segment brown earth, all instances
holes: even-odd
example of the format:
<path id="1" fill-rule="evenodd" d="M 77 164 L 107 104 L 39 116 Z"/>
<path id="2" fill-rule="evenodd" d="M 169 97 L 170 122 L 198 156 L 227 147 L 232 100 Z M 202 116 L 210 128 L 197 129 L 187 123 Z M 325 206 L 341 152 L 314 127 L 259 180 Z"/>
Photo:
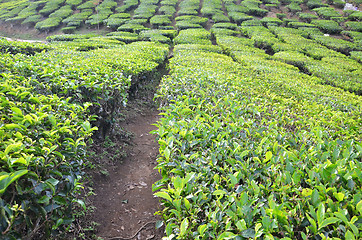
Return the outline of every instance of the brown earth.
<path id="1" fill-rule="evenodd" d="M 127 149 L 127 156 L 122 163 L 108 167 L 109 176 L 99 176 L 94 178 L 94 192 L 97 194 L 91 198 L 92 204 L 96 209 L 93 215 L 93 220 L 99 224 L 97 231 L 96 236 L 105 239 L 162 239 L 163 233 L 162 229 L 155 229 L 155 222 L 161 218 L 153 214 L 161 209 L 158 199 L 153 196 L 152 189 L 152 184 L 161 178 L 157 171 L 153 169 L 156 165 L 156 160 L 158 153 L 158 145 L 154 136 L 149 132 L 157 128 L 151 124 L 155 124 L 159 117 L 157 109 L 141 109 L 143 110 L 134 109 L 132 116 L 124 121 L 121 126 L 125 131 L 132 132 L 133 136 Z M 129 238 L 135 234 L 135 238 Z M 142 227 L 141 231 L 137 231 Z"/>

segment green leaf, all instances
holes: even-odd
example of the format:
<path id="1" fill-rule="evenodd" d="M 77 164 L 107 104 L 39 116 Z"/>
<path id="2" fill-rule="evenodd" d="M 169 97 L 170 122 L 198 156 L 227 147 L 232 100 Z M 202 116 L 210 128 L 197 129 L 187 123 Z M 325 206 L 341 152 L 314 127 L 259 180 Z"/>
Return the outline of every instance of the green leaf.
<path id="1" fill-rule="evenodd" d="M 213 193 L 213 195 L 220 195 L 222 198 L 226 193 L 226 192 L 222 190 L 215 190 Z"/>
<path id="2" fill-rule="evenodd" d="M 164 192 L 158 192 L 154 194 L 155 196 L 163 198 L 171 202 L 172 202 L 172 200 L 168 193 Z"/>
<path id="3" fill-rule="evenodd" d="M 335 217 L 330 217 L 326 219 L 325 219 L 320 223 L 319 224 L 319 230 L 329 225 L 337 222 L 338 220 L 339 222 L 339 219 Z"/>
<path id="4" fill-rule="evenodd" d="M 271 151 L 268 151 L 265 156 L 265 161 L 263 162 L 268 162 L 272 157 L 273 155 Z"/>
<path id="5" fill-rule="evenodd" d="M 344 194 L 340 192 L 339 193 L 335 192 L 334 191 L 333 195 L 339 202 L 343 201 L 344 197 Z"/>
<path id="6" fill-rule="evenodd" d="M 170 159 L 170 149 L 166 147 L 164 151 L 164 155 L 167 161 L 168 160 Z"/>
<path id="7" fill-rule="evenodd" d="M 206 224 L 202 224 L 204 225 L 200 225 L 198 228 L 198 231 L 201 236 L 202 236 L 207 229 L 207 225 Z"/>
<path id="8" fill-rule="evenodd" d="M 348 240 L 355 240 L 354 234 L 350 231 L 348 230 L 345 235 L 345 239 Z"/>
<path id="9" fill-rule="evenodd" d="M 320 225 L 323 220 L 324 220 L 325 212 L 325 207 L 323 203 L 321 203 L 318 209 L 317 214 L 317 221 L 319 225 Z"/>
<path id="10" fill-rule="evenodd" d="M 158 229 L 162 227 L 164 223 L 163 222 L 163 221 L 158 220 L 157 222 L 156 220 L 155 228 Z"/>
<path id="11" fill-rule="evenodd" d="M 23 116 L 22 110 L 16 107 L 11 107 L 11 109 L 15 114 Z"/>
<path id="12" fill-rule="evenodd" d="M 356 208 L 360 213 L 362 216 L 362 200 L 358 202 L 356 206 Z"/>
<path id="13" fill-rule="evenodd" d="M 224 239 L 226 240 L 235 238 L 237 235 L 233 234 L 235 233 L 229 232 L 224 232 L 216 239 L 219 240 L 224 240 Z"/>
<path id="14" fill-rule="evenodd" d="M 186 234 L 189 224 L 189 222 L 187 218 L 186 218 L 181 222 L 180 231 L 180 236 L 184 236 Z"/>
<path id="15" fill-rule="evenodd" d="M 236 225 L 239 231 L 243 231 L 247 229 L 246 223 L 244 219 L 240 220 L 236 223 Z"/>
<path id="16" fill-rule="evenodd" d="M 306 214 L 307 218 L 311 225 L 310 227 L 313 233 L 316 233 L 317 231 L 317 226 L 315 221 L 311 216 L 310 218 L 309 214 Z"/>
<path id="17" fill-rule="evenodd" d="M 22 176 L 28 173 L 28 170 L 20 170 L 10 174 L 9 173 L 1 172 L 0 175 L 0 195 L 2 195 L 6 190 L 9 185 L 18 179 Z"/>

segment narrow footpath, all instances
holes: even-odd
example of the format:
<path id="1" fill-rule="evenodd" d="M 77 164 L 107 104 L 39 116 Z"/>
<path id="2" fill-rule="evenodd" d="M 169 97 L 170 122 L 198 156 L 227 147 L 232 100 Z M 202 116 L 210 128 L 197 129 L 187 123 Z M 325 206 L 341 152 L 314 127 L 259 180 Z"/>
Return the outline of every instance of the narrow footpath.
<path id="1" fill-rule="evenodd" d="M 127 157 L 124 158 L 123 163 L 117 164 L 114 168 L 108 169 L 109 175 L 95 180 L 94 181 L 96 195 L 93 199 L 93 204 L 96 208 L 94 215 L 94 221 L 99 223 L 97 236 L 106 239 L 140 239 L 144 240 L 151 239 L 162 239 L 162 229 L 155 230 L 155 225 L 156 221 L 161 220 L 159 216 L 154 216 L 154 213 L 158 211 L 160 207 L 158 199 L 153 196 L 152 189 L 152 184 L 162 178 L 155 169 L 158 152 L 158 145 L 153 134 L 149 132 L 157 128 L 151 124 L 156 123 L 159 117 L 157 109 L 144 109 L 141 111 L 135 111 L 131 117 L 123 122 L 121 127 L 127 131 L 133 133 L 132 139 L 127 151 Z"/>

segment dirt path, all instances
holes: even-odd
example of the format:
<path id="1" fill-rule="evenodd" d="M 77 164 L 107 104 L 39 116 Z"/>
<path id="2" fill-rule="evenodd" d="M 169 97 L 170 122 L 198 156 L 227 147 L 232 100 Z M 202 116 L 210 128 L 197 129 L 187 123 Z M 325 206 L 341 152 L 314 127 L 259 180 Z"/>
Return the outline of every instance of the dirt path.
<path id="1" fill-rule="evenodd" d="M 134 134 L 131 141 L 131 146 L 128 147 L 127 156 L 122 163 L 108 170 L 110 176 L 94 178 L 94 191 L 97 195 L 93 199 L 93 204 L 96 208 L 94 215 L 94 221 L 99 223 L 97 236 L 106 239 L 119 236 L 127 238 L 135 234 L 145 223 L 152 222 L 142 229 L 133 239 L 161 239 L 163 235 L 161 229 L 155 230 L 155 221 L 160 220 L 159 216 L 154 216 L 154 213 L 159 210 L 160 206 L 157 198 L 154 198 L 152 191 L 152 184 L 161 178 L 157 171 L 153 169 L 156 165 L 156 160 L 158 153 L 158 145 L 155 140 L 155 136 L 148 133 L 156 128 L 153 124 L 158 120 L 158 111 L 154 109 L 140 111 L 133 116 L 122 123 L 124 129 Z"/>

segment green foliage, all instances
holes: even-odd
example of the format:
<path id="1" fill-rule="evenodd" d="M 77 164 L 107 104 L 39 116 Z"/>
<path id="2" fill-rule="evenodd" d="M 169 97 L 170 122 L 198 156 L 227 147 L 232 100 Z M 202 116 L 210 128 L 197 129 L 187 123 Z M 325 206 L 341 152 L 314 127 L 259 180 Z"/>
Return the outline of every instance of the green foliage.
<path id="1" fill-rule="evenodd" d="M 92 133 L 96 128 L 91 126 L 90 122 L 95 120 L 94 114 L 98 115 L 96 126 L 102 127 L 102 122 L 111 121 L 120 107 L 126 104 L 131 81 L 137 81 L 152 73 L 165 58 L 168 52 L 167 46 L 151 43 L 142 42 L 109 49 L 100 49 L 89 52 L 78 52 L 70 45 L 53 44 L 54 50 L 33 55 L 35 56 L 0 54 L 0 63 L 2 67 L 0 86 L 1 118 L 3 122 L 0 127 L 1 134 L 0 143 L 1 160 L 0 167 L 0 192 L 1 197 L 0 206 L 2 214 L 0 218 L 0 230 L 5 238 L 25 238 L 30 239 L 40 226 L 45 238 L 53 238 L 58 232 L 64 232 L 73 220 L 72 209 L 76 203 L 85 204 L 77 199 L 77 194 L 80 189 L 86 151 L 86 144 Z M 63 38 L 81 39 L 80 47 L 86 42 L 103 43 L 114 41 L 110 38 L 91 38 L 72 35 Z M 76 45 L 76 41 L 68 43 Z"/>
<path id="2" fill-rule="evenodd" d="M 59 41 L 70 41 L 79 40 L 88 39 L 92 37 L 93 37 L 97 36 L 93 34 L 87 34 L 83 35 L 77 34 L 68 34 L 64 35 L 53 35 L 46 38 L 46 39 L 48 42 Z"/>
<path id="3" fill-rule="evenodd" d="M 138 5 L 139 4 L 138 0 L 125 0 L 123 3 L 123 5 L 117 8 L 116 7 L 116 12 L 125 13 L 127 13 L 133 9 L 135 9 Z"/>
<path id="4" fill-rule="evenodd" d="M 204 29 L 185 29 L 187 30 L 182 30 L 180 31 L 178 36 L 173 40 L 175 44 L 203 44 L 207 45 L 211 44 L 211 39 L 210 41 L 211 35 L 208 31 L 207 31 Z"/>
<path id="5" fill-rule="evenodd" d="M 327 3 L 335 6 L 338 8 L 343 9 L 346 3 L 342 0 L 327 0 Z"/>
<path id="6" fill-rule="evenodd" d="M 170 44 L 172 42 L 171 39 L 161 34 L 160 30 L 148 30 L 140 32 L 139 36 L 141 40 L 144 40 L 153 42 L 157 42 L 166 44 Z"/>
<path id="7" fill-rule="evenodd" d="M 171 23 L 170 16 L 168 15 L 157 15 L 153 16 L 150 20 L 150 23 L 153 27 L 158 28 L 160 26 L 171 25 L 172 21 Z"/>
<path id="8" fill-rule="evenodd" d="M 331 19 L 333 17 L 341 17 L 341 13 L 340 15 L 334 8 L 330 7 L 321 7 L 319 8 L 314 8 L 313 11 L 315 11 L 321 18 L 326 19 Z"/>
<path id="9" fill-rule="evenodd" d="M 8 40 L 0 38 L 0 53 L 6 53 L 15 54 L 20 53 L 28 55 L 33 55 L 36 53 L 51 50 L 52 48 L 46 45 L 42 44 L 38 44 L 23 42 L 8 41 Z"/>
<path id="10" fill-rule="evenodd" d="M 271 24 L 280 26 L 278 25 L 281 25 L 283 23 L 280 19 L 271 17 L 265 17 L 261 19 L 261 22 L 266 26 L 270 25 Z"/>
<path id="11" fill-rule="evenodd" d="M 348 27 L 347 28 L 351 30 L 351 31 L 362 32 L 362 22 L 359 22 L 349 21 L 344 24 Z"/>
<path id="12" fill-rule="evenodd" d="M 338 89 L 317 83 L 316 78 L 300 73 L 295 67 L 258 56 L 239 54 L 240 58 L 250 61 L 237 63 L 227 56 L 211 52 L 185 50 L 176 45 L 173 57 L 170 61 L 170 76 L 163 77 L 158 96 L 162 104 L 163 116 L 158 125 L 160 152 L 157 166 L 163 178 L 152 187 L 164 205 L 162 215 L 166 224 L 166 235 L 171 239 L 257 239 L 298 239 L 301 231 L 309 240 L 326 234 L 342 239 L 349 235 L 361 236 L 357 222 L 360 218 L 361 191 L 358 187 L 361 183 L 361 167 L 359 163 L 362 153 L 360 141 L 361 117 L 361 98 Z M 232 46 L 242 49 L 251 48 L 251 39 L 245 41 L 247 45 L 236 44 L 229 47 L 226 41 L 224 46 L 230 53 L 238 54 Z M 227 37 L 229 43 L 239 38 Z M 350 127 L 338 127 L 346 124 Z M 342 177 L 347 175 L 349 180 Z"/>
<path id="13" fill-rule="evenodd" d="M 362 50 L 362 46 L 357 43 L 353 43 L 345 40 L 335 38 L 327 36 L 317 35 L 312 35 L 311 37 L 317 42 L 331 49 L 347 54 L 351 51 L 360 50 Z"/>
<path id="14" fill-rule="evenodd" d="M 35 28 L 40 31 L 44 31 L 47 32 L 55 30 L 61 23 L 62 19 L 58 17 L 56 18 L 48 18 L 35 24 Z"/>
<path id="15" fill-rule="evenodd" d="M 81 4 L 82 4 L 83 0 L 66 0 L 66 4 L 70 5 L 71 6 L 77 6 Z"/>
<path id="16" fill-rule="evenodd" d="M 29 24 L 33 26 L 38 22 L 41 21 L 42 17 L 41 15 L 33 15 L 28 17 L 21 23 L 24 24 Z"/>
<path id="17" fill-rule="evenodd" d="M 80 10 L 89 9 L 94 9 L 96 6 L 94 1 L 92 0 L 88 1 L 87 1 L 80 5 L 76 7 L 76 8 Z"/>
<path id="18" fill-rule="evenodd" d="M 68 24 L 66 25 L 70 27 L 73 26 L 78 27 L 85 22 L 88 18 L 89 17 L 93 14 L 93 11 L 89 9 L 85 9 L 78 13 L 72 15 L 64 19 L 62 22 L 63 23 Z"/>
<path id="19" fill-rule="evenodd" d="M 245 21 L 254 19 L 254 17 L 246 14 L 245 13 L 237 12 L 230 12 L 229 15 L 233 22 L 238 23 L 236 24 L 240 24 Z"/>
<path id="20" fill-rule="evenodd" d="M 129 32 L 138 33 L 144 30 L 149 30 L 149 29 L 140 24 L 137 24 L 127 23 L 125 24 L 124 24 L 119 27 L 118 27 L 117 31 L 124 31 Z"/>
<path id="21" fill-rule="evenodd" d="M 72 16 L 73 11 L 69 5 L 66 5 L 55 11 L 49 15 L 49 18 L 57 18 L 64 19 L 70 16 L 71 14 Z"/>
<path id="22" fill-rule="evenodd" d="M 260 17 L 265 17 L 263 16 L 267 15 L 268 11 L 264 9 L 258 7 L 261 2 L 257 0 L 245 0 L 241 2 L 241 3 L 242 8 L 244 6 L 247 10 L 247 14 Z"/>
<path id="23" fill-rule="evenodd" d="M 39 12 L 40 14 L 44 16 L 48 16 L 51 13 L 60 8 L 61 4 L 62 4 L 66 1 L 64 0 L 49 0 L 45 5 Z"/>
<path id="24" fill-rule="evenodd" d="M 287 9 L 288 8 L 290 12 L 296 13 L 302 11 L 302 9 L 299 4 L 300 3 L 292 2 L 291 4 L 287 5 Z"/>
<path id="25" fill-rule="evenodd" d="M 133 18 L 149 19 L 155 14 L 158 7 L 155 5 L 147 3 L 141 3 L 136 9 L 134 12 L 134 14 Z"/>
<path id="26" fill-rule="evenodd" d="M 328 4 L 323 3 L 323 1 L 321 0 L 308 0 L 306 4 L 310 9 L 318 8 L 323 7 L 329 7 Z"/>
<path id="27" fill-rule="evenodd" d="M 299 18 L 303 21 L 310 23 L 311 20 L 319 18 L 314 14 L 310 13 L 305 13 L 301 12 L 297 14 Z"/>
<path id="28" fill-rule="evenodd" d="M 64 33 L 67 34 L 71 34 L 75 32 L 76 28 L 75 26 L 71 26 L 69 27 L 64 27 L 60 30 Z"/>
<path id="29" fill-rule="evenodd" d="M 159 12 L 162 14 L 171 16 L 176 13 L 176 11 L 175 7 L 166 5 L 164 6 L 163 6 L 159 8 Z"/>
<path id="30" fill-rule="evenodd" d="M 123 42 L 128 43 L 134 42 L 139 40 L 139 35 L 137 33 L 125 32 L 111 32 L 113 33 L 108 33 L 107 36 L 112 36 Z"/>
<path id="31" fill-rule="evenodd" d="M 308 23 L 300 22 L 289 22 L 288 25 L 288 27 L 297 28 L 315 28 L 316 26 L 316 25 Z"/>
<path id="32" fill-rule="evenodd" d="M 334 34 L 340 33 L 343 29 L 340 27 L 338 23 L 332 20 L 312 20 L 311 23 L 316 26 L 321 30 L 324 32 Z"/>
<path id="33" fill-rule="evenodd" d="M 358 21 L 362 21 L 362 12 L 360 11 L 353 11 L 352 13 L 348 15 L 348 19 Z"/>
<path id="34" fill-rule="evenodd" d="M 351 58 L 361 63 L 362 63 L 362 52 L 360 51 L 352 51 L 351 53 L 350 51 Z"/>

